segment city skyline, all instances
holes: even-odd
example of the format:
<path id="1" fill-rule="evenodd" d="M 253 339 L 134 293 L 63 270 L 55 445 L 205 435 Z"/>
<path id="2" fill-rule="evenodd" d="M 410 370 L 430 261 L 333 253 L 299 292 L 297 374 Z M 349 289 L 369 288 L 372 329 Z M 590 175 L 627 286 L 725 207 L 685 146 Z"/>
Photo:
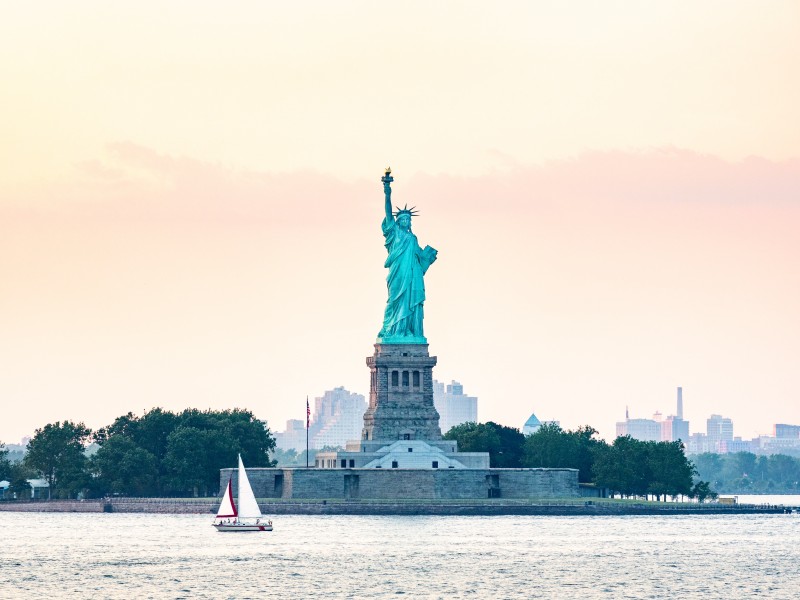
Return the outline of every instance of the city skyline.
<path id="1" fill-rule="evenodd" d="M 689 421 L 684 419 L 683 388 L 677 387 L 676 412 L 665 417 L 660 411 L 656 411 L 651 418 L 630 418 L 629 407 L 626 407 L 625 420 L 616 422 L 616 437 L 629 436 L 640 441 L 668 442 L 681 441 L 687 454 L 717 453 L 722 454 L 741 452 L 770 455 L 784 453 L 796 455 L 800 452 L 800 425 L 774 422 L 771 435 L 762 433 L 749 439 L 736 434 L 733 419 L 717 414 L 711 414 L 704 422 L 704 426 L 696 424 L 693 428 Z"/>
<path id="2" fill-rule="evenodd" d="M 391 164 L 396 202 L 418 207 L 413 231 L 440 252 L 426 280 L 425 330 L 440 382 L 457 375 L 481 401 L 481 420 L 520 427 L 534 410 L 570 429 L 591 424 L 608 440 L 626 405 L 642 416 L 672 405 L 675 386 L 684 386 L 686 420 L 697 423 L 714 413 L 730 417 L 744 438 L 770 432 L 774 423 L 800 423 L 800 273 L 797 268 L 800 176 L 800 90 L 791 74 L 800 71 L 799 5 L 712 1 L 704 4 L 636 5 L 619 10 L 584 2 L 580 7 L 512 2 L 490 9 L 478 3 L 384 5 L 353 2 L 307 6 L 238 4 L 223 11 L 202 3 L 165 9 L 158 3 L 9 5 L 0 24 L 0 68 L 6 91 L 0 126 L 0 291 L 0 440 L 12 443 L 50 422 L 72 420 L 97 429 L 129 411 L 244 408 L 275 425 L 304 416 L 304 401 L 335 384 L 365 394 L 370 386 L 364 359 L 372 353 L 386 299 L 380 175 Z"/>
<path id="3" fill-rule="evenodd" d="M 363 418 L 368 405 L 364 395 L 351 392 L 341 385 L 325 391 L 322 395 L 314 398 L 314 409 L 309 418 L 308 439 L 306 429 L 306 421 L 301 419 L 288 419 L 284 431 L 279 431 L 276 426 L 271 427 L 271 432 L 275 435 L 277 448 L 284 450 L 293 449 L 298 451 L 305 450 L 307 442 L 310 449 L 318 450 L 324 447 L 344 447 L 346 443 L 362 439 Z M 462 385 L 454 380 L 447 384 L 433 379 L 433 402 L 439 414 L 439 426 L 443 435 L 453 426 L 469 421 L 477 421 L 477 398 L 464 394 Z"/>

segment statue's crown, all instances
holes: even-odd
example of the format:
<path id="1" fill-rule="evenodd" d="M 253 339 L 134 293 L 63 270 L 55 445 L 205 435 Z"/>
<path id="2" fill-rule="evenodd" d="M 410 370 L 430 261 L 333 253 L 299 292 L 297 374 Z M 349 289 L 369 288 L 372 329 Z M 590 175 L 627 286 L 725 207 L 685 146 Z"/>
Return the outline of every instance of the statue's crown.
<path id="1" fill-rule="evenodd" d="M 408 209 L 407 204 L 401 209 L 396 206 L 397 210 L 393 213 L 396 218 L 404 214 L 411 216 L 416 216 L 418 213 L 415 206 Z"/>

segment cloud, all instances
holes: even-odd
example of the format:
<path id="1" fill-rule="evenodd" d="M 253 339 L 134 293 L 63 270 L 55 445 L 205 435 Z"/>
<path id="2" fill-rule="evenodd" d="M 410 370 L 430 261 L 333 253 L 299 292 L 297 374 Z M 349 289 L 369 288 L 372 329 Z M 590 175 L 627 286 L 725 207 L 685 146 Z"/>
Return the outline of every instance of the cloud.
<path id="1" fill-rule="evenodd" d="M 615 205 L 622 202 L 647 203 L 707 204 L 712 203 L 722 208 L 735 203 L 766 204 L 800 202 L 800 159 L 773 161 L 757 157 L 735 162 L 672 147 L 647 151 L 629 152 L 588 152 L 569 160 L 549 161 L 541 165 L 516 166 L 511 171 L 472 178 L 420 175 L 416 179 L 420 193 L 448 198 L 458 202 L 463 209 L 482 211 L 490 201 L 492 208 L 527 212 L 541 206 L 566 205 Z"/>
<path id="2" fill-rule="evenodd" d="M 572 427 L 589 422 L 607 433 L 611 416 L 659 389 L 671 398 L 673 386 L 682 382 L 698 399 L 694 409 L 745 419 L 752 400 L 769 380 L 771 398 L 762 400 L 764 419 L 800 420 L 800 409 L 785 408 L 797 393 L 800 279 L 797 269 L 800 163 L 752 158 L 738 162 L 670 148 L 636 152 L 599 152 L 472 177 L 396 172 L 393 202 L 420 207 L 413 227 L 421 242 L 438 248 L 439 259 L 427 276 L 426 329 L 439 357 L 438 378 L 459 377 L 481 400 L 481 418 L 512 424 L 535 411 Z M 0 393 L 21 409 L 10 420 L 28 423 L 20 434 L 43 424 L 22 408 L 40 402 L 54 418 L 105 419 L 156 404 L 226 406 L 237 398 L 276 424 L 291 416 L 284 399 L 342 385 L 364 393 L 363 359 L 378 329 L 383 299 L 382 191 L 378 172 L 352 183 L 318 172 L 261 172 L 172 155 L 127 142 L 110 145 L 104 155 L 78 164 L 71 179 L 38 182 L 0 201 L 0 319 L 6 368 Z M 51 407 L 66 397 L 70 410 Z M 750 425 L 766 432 L 768 422 Z"/>
<path id="3" fill-rule="evenodd" d="M 737 204 L 764 206 L 799 203 L 800 159 L 773 161 L 757 157 L 735 162 L 672 147 L 645 151 L 588 152 L 568 160 L 550 161 L 540 165 L 514 165 L 504 171 L 472 177 L 399 173 L 394 188 L 397 201 L 423 205 L 429 216 L 433 207 L 444 206 L 442 213 L 479 214 L 489 219 L 525 215 L 535 216 L 558 210 L 584 209 L 595 215 L 624 204 L 648 206 L 658 211 L 663 203 L 674 207 L 708 205 L 723 210 Z M 247 170 L 164 153 L 128 141 L 109 144 L 105 156 L 77 163 L 73 179 L 33 184 L 15 198 L 0 203 L 0 211 L 40 204 L 39 215 L 78 215 L 82 218 L 211 221 L 269 221 L 286 227 L 299 222 L 310 224 L 356 220 L 358 213 L 380 202 L 379 175 L 349 183 L 316 171 L 272 172 Z"/>

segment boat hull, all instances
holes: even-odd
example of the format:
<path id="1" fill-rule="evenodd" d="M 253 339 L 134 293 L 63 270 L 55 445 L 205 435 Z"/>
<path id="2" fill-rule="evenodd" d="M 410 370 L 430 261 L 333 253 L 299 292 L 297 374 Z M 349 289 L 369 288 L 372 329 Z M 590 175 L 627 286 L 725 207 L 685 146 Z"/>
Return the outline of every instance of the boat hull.
<path id="1" fill-rule="evenodd" d="M 268 531 L 272 531 L 273 529 L 272 525 L 268 523 L 258 524 L 217 524 L 213 524 L 217 531 L 224 532 L 247 532 Z"/>

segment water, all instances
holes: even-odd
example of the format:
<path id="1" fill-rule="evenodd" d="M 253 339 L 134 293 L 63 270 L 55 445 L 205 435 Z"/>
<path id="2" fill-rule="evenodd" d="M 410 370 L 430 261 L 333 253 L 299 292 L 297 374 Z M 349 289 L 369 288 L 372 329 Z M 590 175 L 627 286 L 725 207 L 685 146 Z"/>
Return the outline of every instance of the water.
<path id="1" fill-rule="evenodd" d="M 274 519 L 274 533 L 217 533 L 205 515 L 26 513 L 0 512 L 0 598 L 288 598 L 672 598 L 691 599 L 744 598 L 797 599 L 800 588 L 800 515 L 714 515 L 654 517 L 498 517 L 282 516 Z"/>

